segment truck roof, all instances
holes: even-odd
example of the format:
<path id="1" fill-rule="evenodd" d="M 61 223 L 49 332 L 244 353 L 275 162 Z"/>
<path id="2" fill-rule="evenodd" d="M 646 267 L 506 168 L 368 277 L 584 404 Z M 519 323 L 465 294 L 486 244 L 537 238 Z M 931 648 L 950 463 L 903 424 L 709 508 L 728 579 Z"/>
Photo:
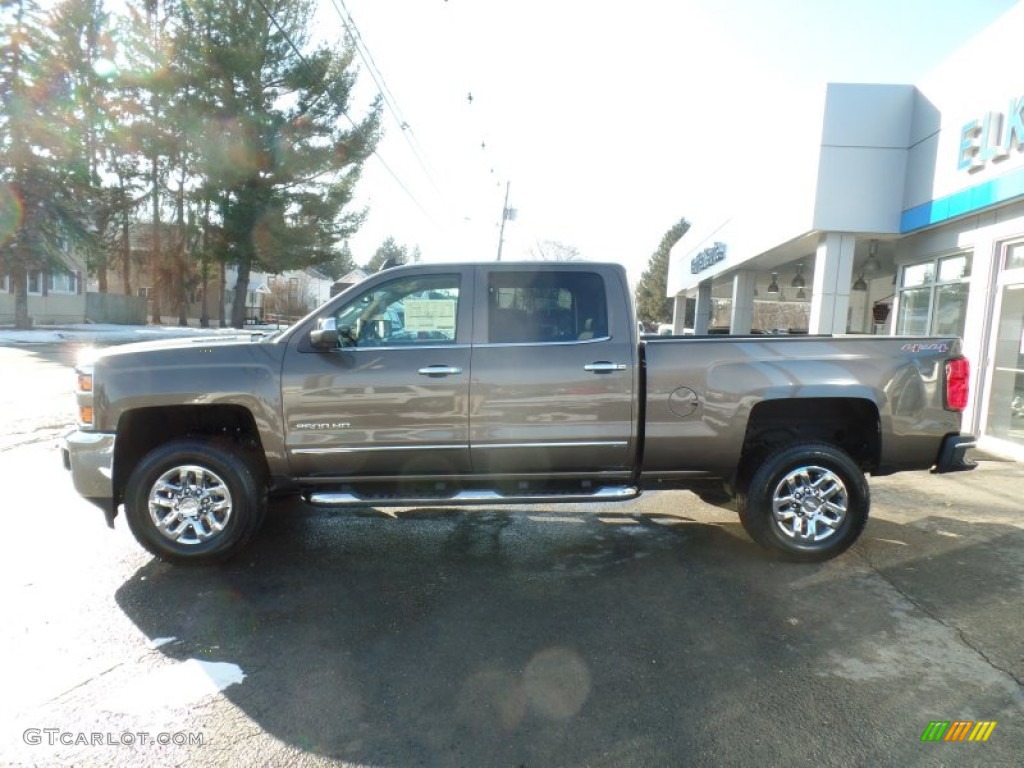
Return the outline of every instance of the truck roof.
<path id="1" fill-rule="evenodd" d="M 387 271 L 420 267 L 466 266 L 473 267 L 481 266 L 490 267 L 509 267 L 533 269 L 605 267 L 624 269 L 623 265 L 612 262 L 587 260 L 583 261 L 541 261 L 519 260 L 509 261 L 475 260 L 470 261 L 421 262 L 397 265 L 380 271 Z"/>

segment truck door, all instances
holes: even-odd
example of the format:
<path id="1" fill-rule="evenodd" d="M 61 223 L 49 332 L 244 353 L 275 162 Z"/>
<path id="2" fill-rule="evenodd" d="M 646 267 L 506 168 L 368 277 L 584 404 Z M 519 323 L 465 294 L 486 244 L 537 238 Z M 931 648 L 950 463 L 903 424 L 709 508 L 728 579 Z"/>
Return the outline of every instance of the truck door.
<path id="1" fill-rule="evenodd" d="M 476 279 L 476 314 L 471 389 L 470 440 L 473 469 L 478 473 L 571 472 L 623 471 L 631 468 L 634 452 L 634 400 L 636 348 L 624 309 L 627 297 L 599 270 L 494 265 L 479 268 Z M 609 294 L 617 290 L 615 307 L 624 306 L 617 313 L 609 311 Z"/>
<path id="2" fill-rule="evenodd" d="M 309 343 L 309 332 L 292 341 L 282 375 L 287 452 L 296 476 L 356 477 L 463 473 L 470 469 L 468 441 L 468 403 L 471 311 L 468 286 L 473 274 L 468 267 L 438 274 L 435 266 L 386 279 L 386 273 L 372 277 L 363 291 L 325 315 L 343 335 L 338 347 L 319 351 Z"/>

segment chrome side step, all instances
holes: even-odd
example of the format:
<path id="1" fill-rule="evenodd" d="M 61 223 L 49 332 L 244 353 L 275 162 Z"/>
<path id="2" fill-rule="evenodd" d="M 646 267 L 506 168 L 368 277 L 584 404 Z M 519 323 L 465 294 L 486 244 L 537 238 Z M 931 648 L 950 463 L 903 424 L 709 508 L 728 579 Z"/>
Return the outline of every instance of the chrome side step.
<path id="1" fill-rule="evenodd" d="M 636 486 L 603 486 L 595 489 L 591 492 L 562 492 L 518 494 L 508 494 L 488 489 L 460 491 L 452 495 L 429 495 L 410 497 L 364 495 L 348 492 L 317 491 L 303 495 L 312 505 L 334 507 L 363 506 L 417 506 L 442 504 L 457 505 L 555 503 L 605 501 L 621 501 L 635 498 L 641 494 Z"/>

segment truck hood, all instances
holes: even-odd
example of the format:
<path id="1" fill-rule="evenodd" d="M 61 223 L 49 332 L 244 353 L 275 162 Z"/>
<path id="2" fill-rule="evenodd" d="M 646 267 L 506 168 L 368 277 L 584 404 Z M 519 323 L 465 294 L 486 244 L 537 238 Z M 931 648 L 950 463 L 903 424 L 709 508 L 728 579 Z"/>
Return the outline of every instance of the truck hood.
<path id="1" fill-rule="evenodd" d="M 118 356 L 154 352 L 167 352 L 175 350 L 194 350 L 200 348 L 239 346 L 246 346 L 257 343 L 264 343 L 270 338 L 269 334 L 240 332 L 236 334 L 227 334 L 146 341 L 123 344 L 93 350 L 92 360 Z"/>
<path id="2" fill-rule="evenodd" d="M 91 366 L 93 374 L 95 426 L 97 431 L 116 431 L 121 418 L 127 412 L 141 408 L 190 406 L 223 404 L 248 409 L 259 420 L 274 420 L 280 412 L 281 367 L 289 345 L 275 342 L 261 343 L 262 336 L 243 335 L 239 336 L 219 336 L 151 341 L 116 346 L 101 350 Z"/>

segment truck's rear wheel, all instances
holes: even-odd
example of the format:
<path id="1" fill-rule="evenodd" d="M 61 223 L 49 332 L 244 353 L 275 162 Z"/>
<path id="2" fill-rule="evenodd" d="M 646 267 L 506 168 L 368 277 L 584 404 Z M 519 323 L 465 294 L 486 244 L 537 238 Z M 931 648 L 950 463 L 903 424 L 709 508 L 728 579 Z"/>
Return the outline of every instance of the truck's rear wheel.
<path id="1" fill-rule="evenodd" d="M 869 489 L 863 472 L 845 451 L 826 443 L 807 443 L 787 446 L 769 455 L 740 490 L 737 501 L 741 521 L 748 534 L 761 545 L 784 553 L 792 559 L 807 561 L 825 560 L 844 552 L 858 539 L 867 521 L 870 505 Z"/>
<path id="2" fill-rule="evenodd" d="M 125 489 L 126 518 L 133 535 L 147 550 L 164 560 L 179 563 L 210 563 L 223 561 L 238 552 L 249 540 L 263 522 L 266 506 L 266 490 L 252 463 L 233 445 L 222 447 L 200 439 L 181 439 L 159 446 L 146 455 L 131 474 Z"/>

